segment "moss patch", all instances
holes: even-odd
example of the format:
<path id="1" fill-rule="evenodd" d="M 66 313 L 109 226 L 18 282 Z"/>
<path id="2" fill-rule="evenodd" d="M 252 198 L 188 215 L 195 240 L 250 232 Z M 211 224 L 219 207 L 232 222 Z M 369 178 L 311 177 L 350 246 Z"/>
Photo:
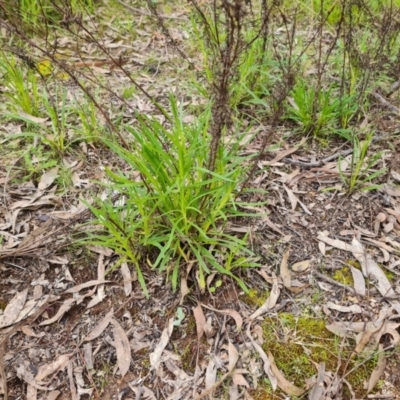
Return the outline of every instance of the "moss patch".
<path id="1" fill-rule="evenodd" d="M 363 385 L 368 379 L 377 362 L 374 358 L 362 364 L 365 359 L 360 356 L 354 356 L 353 351 L 355 343 L 349 340 L 344 343 L 336 336 L 325 328 L 326 321 L 308 316 L 297 317 L 288 313 L 283 313 L 276 317 L 269 317 L 265 319 L 262 325 L 264 336 L 263 348 L 266 352 L 270 351 L 273 355 L 277 366 L 288 380 L 300 387 L 304 387 L 307 379 L 317 374 L 317 370 L 313 362 L 317 364 L 324 362 L 327 371 L 338 372 L 339 376 L 345 376 L 350 371 L 354 369 L 346 378 L 352 386 L 357 395 L 366 395 Z M 271 398 L 268 385 L 261 383 L 260 388 L 253 392 L 254 399 Z"/>
<path id="2" fill-rule="evenodd" d="M 243 302 L 249 306 L 253 307 L 254 306 L 258 308 L 262 306 L 263 305 L 270 295 L 270 291 L 268 290 L 264 290 L 262 291 L 254 289 L 250 289 L 248 293 L 241 296 L 240 297 L 240 298 Z"/>

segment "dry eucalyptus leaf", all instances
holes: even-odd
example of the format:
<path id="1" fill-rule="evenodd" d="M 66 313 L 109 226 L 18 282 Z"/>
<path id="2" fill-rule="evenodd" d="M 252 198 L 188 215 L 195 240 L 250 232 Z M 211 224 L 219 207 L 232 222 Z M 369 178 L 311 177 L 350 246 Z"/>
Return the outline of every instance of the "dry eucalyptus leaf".
<path id="1" fill-rule="evenodd" d="M 278 387 L 286 393 L 290 395 L 297 396 L 301 396 L 305 391 L 305 390 L 298 387 L 293 384 L 286 379 L 280 370 L 279 370 L 274 361 L 274 358 L 271 352 L 268 352 L 268 358 L 270 362 L 272 372 L 276 378 Z"/>
<path id="2" fill-rule="evenodd" d="M 354 284 L 354 288 L 357 294 L 366 295 L 366 286 L 364 277 L 361 270 L 358 269 L 351 266 L 351 271 Z"/>
<path id="3" fill-rule="evenodd" d="M 271 368 L 271 364 L 268 357 L 261 346 L 254 340 L 250 332 L 251 324 L 249 323 L 247 327 L 246 333 L 251 342 L 252 345 L 255 351 L 257 351 L 259 355 L 263 362 L 263 367 L 264 371 L 268 377 L 269 380 L 274 391 L 276 390 L 277 386 L 277 379 L 273 373 Z"/>
<path id="4" fill-rule="evenodd" d="M 26 335 L 31 337 L 40 338 L 46 335 L 45 332 L 41 332 L 40 334 L 36 334 L 29 326 L 25 325 L 22 328 L 21 326 L 21 331 Z"/>
<path id="5" fill-rule="evenodd" d="M 167 346 L 173 331 L 173 327 L 174 317 L 172 317 L 169 321 L 167 326 L 163 331 L 160 339 L 154 351 L 149 355 L 150 361 L 151 369 L 157 369 L 160 361 L 161 360 L 161 356 L 166 346 Z"/>
<path id="6" fill-rule="evenodd" d="M 369 380 L 367 386 L 367 393 L 371 392 L 378 382 L 385 369 L 387 362 L 384 351 L 383 350 L 383 344 L 379 344 L 379 351 L 378 360 L 377 364 L 372 372 Z"/>
<path id="7" fill-rule="evenodd" d="M 271 291 L 270 295 L 263 305 L 254 312 L 249 318 L 253 320 L 268 311 L 275 307 L 277 301 L 280 295 L 280 291 L 279 287 L 278 280 L 274 274 L 273 283 L 274 281 Z"/>
<path id="8" fill-rule="evenodd" d="M 3 328 L 12 325 L 17 319 L 25 304 L 27 296 L 28 290 L 29 289 L 25 289 L 14 296 L 7 305 L 4 311 L 3 315 L 0 315 L 0 328 Z"/>
<path id="9" fill-rule="evenodd" d="M 305 261 L 298 262 L 292 265 L 292 270 L 296 272 L 302 272 L 306 271 L 309 267 L 311 262 L 311 260 L 303 260 Z"/>
<path id="10" fill-rule="evenodd" d="M 110 320 L 114 327 L 113 332 L 115 346 L 116 350 L 117 362 L 120 373 L 123 378 L 128 371 L 130 366 L 131 360 L 131 350 L 129 341 L 127 336 L 125 332 L 118 322 L 113 318 Z"/>
<path id="11" fill-rule="evenodd" d="M 76 301 L 76 299 L 72 298 L 68 299 L 66 299 L 59 309 L 57 313 L 51 318 L 41 322 L 38 326 L 45 326 L 57 321 L 62 318 L 62 317 L 72 306 Z"/>
<path id="12" fill-rule="evenodd" d="M 131 294 L 132 290 L 132 280 L 130 270 L 127 263 L 125 262 L 123 263 L 122 263 L 120 268 L 122 276 L 123 276 L 124 288 L 125 295 L 128 296 Z"/>
<path id="13" fill-rule="evenodd" d="M 68 354 L 64 354 L 60 356 L 54 361 L 44 365 L 40 366 L 36 375 L 35 378 L 36 383 L 41 384 L 47 384 L 43 380 L 49 376 L 50 375 L 62 370 L 67 367 L 69 360 L 72 355 L 72 353 Z"/>
<path id="14" fill-rule="evenodd" d="M 77 285 L 69 289 L 64 292 L 65 294 L 72 293 L 76 293 L 83 289 L 111 282 L 108 280 L 92 280 L 79 285 Z"/>
<path id="15" fill-rule="evenodd" d="M 204 333 L 204 327 L 206 323 L 206 319 L 201 306 L 199 303 L 198 306 L 194 308 L 193 307 L 193 312 L 196 323 L 197 334 L 198 340 L 200 340 Z"/>
<path id="16" fill-rule="evenodd" d="M 382 296 L 387 297 L 395 296 L 395 293 L 388 279 L 382 270 L 369 254 L 365 252 L 365 250 L 362 245 L 358 240 L 354 238 L 352 242 L 353 252 L 354 257 L 360 262 L 364 276 L 368 278 L 373 279 L 376 283 L 377 288 Z"/>
<path id="17" fill-rule="evenodd" d="M 350 312 L 355 314 L 360 313 L 362 313 L 362 310 L 360 306 L 356 304 L 354 304 L 350 306 L 344 306 L 335 304 L 331 302 L 327 302 L 326 305 L 328 308 L 336 310 L 342 312 Z"/>
<path id="18" fill-rule="evenodd" d="M 38 190 L 43 191 L 52 185 L 55 180 L 58 176 L 58 167 L 55 167 L 44 173 L 41 178 L 38 185 Z"/>
<path id="19" fill-rule="evenodd" d="M 239 359 L 239 355 L 238 351 L 235 346 L 230 340 L 228 343 L 228 352 L 229 358 L 228 367 L 228 371 L 232 371 L 236 365 L 236 364 Z"/>
<path id="20" fill-rule="evenodd" d="M 229 309 L 219 310 L 207 305 L 203 304 L 202 305 L 202 306 L 215 312 L 223 314 L 231 317 L 234 319 L 237 326 L 237 331 L 241 331 L 240 330 L 243 324 L 243 319 L 239 313 L 237 311 Z"/>
<path id="21" fill-rule="evenodd" d="M 108 326 L 113 316 L 113 309 L 111 309 L 107 315 L 103 318 L 89 334 L 84 340 L 85 341 L 90 341 L 95 339 L 101 335 Z"/>
<path id="22" fill-rule="evenodd" d="M 290 248 L 288 248 L 286 252 L 285 252 L 281 261 L 280 270 L 280 274 L 283 283 L 286 288 L 290 288 L 291 286 L 291 277 L 290 272 L 288 266 L 288 260 L 290 252 Z"/>

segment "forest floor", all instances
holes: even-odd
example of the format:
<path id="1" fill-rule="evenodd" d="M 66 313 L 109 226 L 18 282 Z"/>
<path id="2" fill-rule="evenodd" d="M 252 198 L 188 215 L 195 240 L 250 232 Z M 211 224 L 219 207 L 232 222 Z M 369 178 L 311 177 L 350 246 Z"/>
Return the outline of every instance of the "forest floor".
<path id="1" fill-rule="evenodd" d="M 249 244 L 260 260 L 261 267 L 244 269 L 237 273 L 249 288 L 248 294 L 230 277 L 214 273 L 207 278 L 207 290 L 200 291 L 191 273 L 175 294 L 167 277 L 143 264 L 142 270 L 150 296 L 145 297 L 135 270 L 125 263 L 117 269 L 118 256 L 104 247 L 78 245 L 71 238 L 92 215 L 80 200 L 108 194 L 98 183 L 107 181 L 106 168 L 129 171 L 127 166 L 100 141 L 80 140 L 78 130 L 103 129 L 107 122 L 95 109 L 87 109 L 86 128 L 70 126 L 61 139 L 51 132 L 51 119 L 10 110 L 10 87 L 2 92 L 0 141 L 0 397 L 7 399 L 228 399 L 354 399 L 369 398 L 400 399 L 400 156 L 400 97 L 395 95 L 385 102 L 374 96 L 368 111 L 360 121 L 361 129 L 373 121 L 375 134 L 368 150 L 370 155 L 384 151 L 370 172 L 386 169 L 373 183 L 380 186 L 375 190 L 348 192 L 341 176 L 351 170 L 352 145 L 336 135 L 323 142 L 301 135 L 293 122 L 285 121 L 274 129 L 266 155 L 259 161 L 250 186 L 262 190 L 256 201 L 265 201 L 259 217 L 238 219 L 227 227 L 238 235 L 248 234 Z M 112 4 L 100 7 L 85 22 L 90 31 L 96 32 L 108 54 L 124 60 L 123 67 L 156 99 L 166 105 L 170 92 L 176 96 L 185 113 L 184 122 L 190 124 L 207 99 L 187 83 L 188 66 L 177 56 L 175 46 L 186 50 L 198 71 L 202 71 L 202 60 L 191 35 L 189 5 L 163 9 L 174 47 L 146 6 Z M 156 116 L 157 109 L 91 41 L 79 43 L 66 33 L 57 37 L 57 50 L 73 69 L 84 71 L 89 88 L 91 75 L 97 77 L 90 90 L 108 107 L 109 119 L 122 118 L 124 125 L 135 124 L 135 111 Z M 241 150 L 249 155 L 258 153 L 269 130 L 269 120 L 259 115 L 259 123 L 252 127 L 259 135 Z M 79 101 L 78 89 L 60 77 L 47 79 L 50 92 L 60 86 L 67 88 L 65 103 Z M 62 152 L 53 151 L 56 140 L 62 140 Z M 107 88 L 123 96 L 124 102 L 110 95 Z M 41 56 L 33 47 L 29 55 L 39 60 Z M 9 34 L 2 30 L 2 42 L 11 41 Z M 45 40 L 36 36 L 35 41 L 45 46 Z M 31 124 L 36 124 L 35 134 L 30 136 Z"/>

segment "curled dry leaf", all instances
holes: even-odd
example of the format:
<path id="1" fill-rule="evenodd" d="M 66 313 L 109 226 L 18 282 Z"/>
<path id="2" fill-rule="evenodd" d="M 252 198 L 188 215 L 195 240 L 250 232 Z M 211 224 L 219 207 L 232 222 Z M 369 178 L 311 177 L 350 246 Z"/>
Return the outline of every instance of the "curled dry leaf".
<path id="1" fill-rule="evenodd" d="M 121 376 L 124 377 L 128 371 L 131 361 L 131 353 L 130 344 L 127 336 L 125 332 L 118 322 L 113 318 L 110 320 L 114 327 L 113 332 L 114 340 L 116 351 L 117 361 Z"/>
<path id="2" fill-rule="evenodd" d="M 113 316 L 113 310 L 112 308 L 109 312 L 99 323 L 89 334 L 84 340 L 85 341 L 90 341 L 95 339 L 100 336 L 110 323 Z"/>
<path id="3" fill-rule="evenodd" d="M 276 378 L 278 387 L 286 393 L 290 395 L 297 396 L 301 396 L 305 391 L 305 390 L 298 387 L 293 384 L 286 379 L 280 370 L 279 370 L 274 361 L 274 358 L 271 352 L 268 352 L 268 358 L 270 362 L 272 372 Z"/>

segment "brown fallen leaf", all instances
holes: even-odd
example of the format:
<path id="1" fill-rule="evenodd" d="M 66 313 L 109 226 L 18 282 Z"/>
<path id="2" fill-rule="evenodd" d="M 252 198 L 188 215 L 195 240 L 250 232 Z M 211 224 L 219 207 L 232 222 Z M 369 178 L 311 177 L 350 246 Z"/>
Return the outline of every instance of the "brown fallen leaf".
<path id="1" fill-rule="evenodd" d="M 290 395 L 297 396 L 301 396 L 305 391 L 305 390 L 298 387 L 293 384 L 286 379 L 280 370 L 279 370 L 274 361 L 274 358 L 271 352 L 268 352 L 268 358 L 270 362 L 272 372 L 276 378 L 278 387 L 286 393 Z"/>
<path id="2" fill-rule="evenodd" d="M 298 262 L 292 265 L 292 270 L 296 272 L 302 272 L 306 271 L 309 267 L 311 262 L 311 260 L 303 260 L 305 261 Z"/>
<path id="3" fill-rule="evenodd" d="M 368 278 L 373 279 L 380 294 L 385 297 L 391 297 L 396 295 L 392 287 L 390 282 L 383 271 L 378 265 L 372 258 L 370 254 L 367 254 L 361 243 L 355 237 L 352 242 L 353 254 L 356 259 L 360 262 L 364 276 Z"/>
<path id="4" fill-rule="evenodd" d="M 56 400 L 61 393 L 60 391 L 56 390 L 54 391 L 53 391 L 47 395 L 46 400 Z"/>
<path id="5" fill-rule="evenodd" d="M 37 395 L 38 389 L 33 386 L 29 384 L 27 386 L 27 391 L 26 400 L 37 400 Z"/>
<path id="6" fill-rule="evenodd" d="M 371 392 L 378 382 L 385 369 L 387 362 L 384 351 L 383 350 L 383 344 L 379 344 L 379 351 L 378 360 L 377 364 L 372 372 L 369 380 L 367 386 L 367 393 Z"/>
<path id="7" fill-rule="evenodd" d="M 254 312 L 249 318 L 252 320 L 260 316 L 266 312 L 274 308 L 278 299 L 280 295 L 280 290 L 277 277 L 273 274 L 273 284 L 270 295 L 263 305 Z"/>
<path id="8" fill-rule="evenodd" d="M 204 333 L 204 327 L 206 324 L 206 319 L 201 306 L 202 305 L 198 304 L 197 307 L 193 308 L 193 313 L 196 323 L 196 327 L 198 340 L 200 340 Z"/>
<path id="9" fill-rule="evenodd" d="M 12 325 L 16 321 L 25 304 L 27 296 L 28 290 L 29 289 L 25 289 L 14 296 L 7 305 L 4 311 L 3 315 L 0 315 L 0 329 Z"/>
<path id="10" fill-rule="evenodd" d="M 112 317 L 111 322 L 114 327 L 113 331 L 114 341 L 116 349 L 117 362 L 121 376 L 124 377 L 128 371 L 130 366 L 131 360 L 131 350 L 129 340 L 125 332 L 118 322 Z"/>
<path id="11" fill-rule="evenodd" d="M 68 299 L 66 299 L 58 311 L 52 318 L 43 321 L 38 325 L 41 326 L 45 326 L 57 321 L 62 318 L 62 317 L 72 306 L 76 301 L 76 299 L 72 298 Z"/>
<path id="12" fill-rule="evenodd" d="M 233 373 L 232 378 L 233 384 L 236 386 L 245 386 L 246 388 L 250 388 L 250 386 L 248 382 L 246 380 L 242 374 L 238 373 Z"/>
<path id="13" fill-rule="evenodd" d="M 357 293 L 361 295 L 365 295 L 366 293 L 366 286 L 364 278 L 362 273 L 359 269 L 355 268 L 352 266 L 350 266 L 353 280 L 354 284 L 354 289 Z"/>
<path id="14" fill-rule="evenodd" d="M 29 326 L 25 325 L 26 326 L 21 327 L 21 331 L 26 335 L 31 337 L 40 338 L 46 335 L 46 333 L 44 332 L 39 333 L 41 334 L 36 334 Z"/>
<path id="15" fill-rule="evenodd" d="M 291 286 L 291 277 L 290 272 L 288 266 L 288 260 L 290 252 L 290 247 L 289 247 L 286 252 L 285 252 L 281 261 L 280 270 L 280 275 L 282 279 L 283 284 L 286 288 L 290 288 Z"/>
<path id="16" fill-rule="evenodd" d="M 55 167 L 45 172 L 42 176 L 39 182 L 38 187 L 39 191 L 43 191 L 50 187 L 58 176 L 58 167 Z"/>
<path id="17" fill-rule="evenodd" d="M 89 334 L 84 340 L 85 341 L 91 341 L 99 337 L 108 326 L 113 316 L 113 310 L 112 308 L 109 312 L 96 326 Z"/>
<path id="18" fill-rule="evenodd" d="M 49 375 L 54 374 L 66 368 L 70 358 L 72 355 L 72 353 L 69 354 L 64 354 L 60 356 L 54 361 L 47 364 L 45 364 L 39 367 L 38 371 L 34 379 L 36 383 L 40 385 L 44 384 L 48 384 L 43 380 L 49 376 Z"/>
<path id="19" fill-rule="evenodd" d="M 201 303 L 202 306 L 215 312 L 223 314 L 231 317 L 235 320 L 237 327 L 237 331 L 240 331 L 243 324 L 243 319 L 239 313 L 237 311 L 230 309 L 219 310 L 212 307 L 208 305 L 202 304 Z"/>
<path id="20" fill-rule="evenodd" d="M 157 369 L 161 359 L 161 356 L 166 346 L 167 346 L 173 331 L 173 327 L 174 317 L 172 317 L 169 321 L 167 326 L 163 331 L 160 339 L 159 342 L 153 352 L 149 355 L 150 361 L 151 369 Z"/>
<path id="21" fill-rule="evenodd" d="M 269 380 L 274 391 L 276 390 L 277 386 L 277 379 L 273 372 L 272 373 L 271 364 L 268 357 L 261 346 L 254 340 L 250 332 L 251 324 L 250 322 L 247 327 L 246 334 L 250 340 L 251 343 L 255 351 L 257 351 L 259 355 L 263 362 L 263 367 L 264 371 L 268 377 Z"/>
<path id="22" fill-rule="evenodd" d="M 90 287 L 99 285 L 111 282 L 112 281 L 106 280 L 92 280 L 79 285 L 77 285 L 69 289 L 64 292 L 65 294 L 72 293 L 76 293 L 83 289 Z"/>
<path id="23" fill-rule="evenodd" d="M 317 380 L 310 393 L 309 394 L 308 399 L 311 400 L 318 400 L 326 398 L 324 397 L 323 397 L 325 393 L 324 383 L 325 373 L 325 363 L 322 361 L 319 365 L 318 369 L 318 373 Z"/>
<path id="24" fill-rule="evenodd" d="M 131 275 L 130 270 L 127 263 L 125 262 L 123 263 L 122 263 L 120 268 L 123 279 L 124 287 L 124 291 L 126 296 L 128 296 L 131 294 L 132 290 L 132 279 Z"/>

